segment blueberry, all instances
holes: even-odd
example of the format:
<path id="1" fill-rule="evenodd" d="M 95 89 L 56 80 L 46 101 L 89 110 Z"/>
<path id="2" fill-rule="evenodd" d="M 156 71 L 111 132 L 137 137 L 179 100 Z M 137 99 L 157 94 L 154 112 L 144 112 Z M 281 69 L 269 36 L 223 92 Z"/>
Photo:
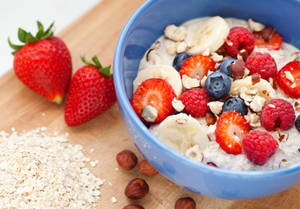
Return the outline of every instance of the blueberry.
<path id="1" fill-rule="evenodd" d="M 222 112 L 227 111 L 232 111 L 240 113 L 242 116 L 247 115 L 248 111 L 248 109 L 244 102 L 245 101 L 238 97 L 228 97 L 230 98 L 226 99 L 224 103 L 222 108 Z"/>
<path id="2" fill-rule="evenodd" d="M 296 129 L 297 129 L 300 134 L 300 116 L 299 114 L 295 122 Z"/>
<path id="3" fill-rule="evenodd" d="M 229 93 L 231 85 L 231 81 L 227 75 L 218 71 L 211 73 L 207 78 L 205 83 L 205 87 L 208 94 L 212 97 L 216 99 L 219 99 L 224 97 Z"/>
<path id="4" fill-rule="evenodd" d="M 224 59 L 224 60 L 221 64 L 219 68 L 219 70 L 223 73 L 224 73 L 229 76 L 234 78 L 234 77 L 231 72 L 231 64 L 235 61 L 237 60 L 232 58 L 226 58 L 228 59 Z"/>
<path id="5" fill-rule="evenodd" d="M 182 66 L 186 59 L 190 58 L 189 57 L 193 56 L 193 54 L 188 52 L 184 52 L 177 54 L 174 59 L 173 63 L 173 67 L 178 71 L 180 70 Z"/>

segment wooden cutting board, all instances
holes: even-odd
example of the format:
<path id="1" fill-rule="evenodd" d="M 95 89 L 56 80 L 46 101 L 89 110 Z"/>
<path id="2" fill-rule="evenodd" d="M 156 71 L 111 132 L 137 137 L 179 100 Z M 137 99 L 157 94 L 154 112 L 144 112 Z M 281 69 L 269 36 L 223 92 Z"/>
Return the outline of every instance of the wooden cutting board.
<path id="1" fill-rule="evenodd" d="M 136 168 L 132 171 L 115 170 L 118 166 L 115 160 L 116 153 L 126 148 L 134 151 L 138 153 L 133 144 L 122 121 L 117 105 L 115 105 L 105 113 L 93 120 L 81 126 L 70 128 L 65 125 L 64 118 L 64 106 L 53 104 L 27 89 L 14 75 L 12 71 L 0 78 L 0 128 L 9 131 L 13 126 L 17 131 L 28 130 L 43 126 L 46 126 L 50 132 L 56 130 L 61 133 L 70 132 L 70 142 L 83 145 L 88 156 L 95 160 L 99 160 L 98 166 L 92 169 L 93 173 L 101 178 L 106 179 L 106 183 L 101 188 L 101 200 L 99 201 L 98 208 L 105 209 L 120 209 L 131 201 L 124 196 L 124 188 L 131 179 L 135 177 L 142 177 L 146 179 L 150 186 L 150 194 L 142 200 L 136 202 L 141 204 L 147 209 L 172 209 L 177 198 L 184 196 L 191 196 L 197 203 L 197 208 L 210 209 L 288 209 L 300 209 L 300 185 L 294 187 L 284 192 L 260 199 L 244 201 L 235 201 L 216 199 L 197 195 L 179 187 L 160 175 L 150 178 L 141 175 Z M 138 6 L 142 4 L 144 0 L 104 0 L 58 35 L 67 43 L 72 55 L 74 70 L 81 66 L 80 56 L 90 57 L 96 55 L 101 58 L 102 64 L 107 65 L 113 63 L 113 56 L 116 43 L 121 30 L 130 16 Z M 113 197 L 117 198 L 117 203 L 112 203 L 111 199 Z M 92 153 L 88 152 L 92 148 L 96 150 Z M 139 153 L 139 159 L 142 159 Z"/>

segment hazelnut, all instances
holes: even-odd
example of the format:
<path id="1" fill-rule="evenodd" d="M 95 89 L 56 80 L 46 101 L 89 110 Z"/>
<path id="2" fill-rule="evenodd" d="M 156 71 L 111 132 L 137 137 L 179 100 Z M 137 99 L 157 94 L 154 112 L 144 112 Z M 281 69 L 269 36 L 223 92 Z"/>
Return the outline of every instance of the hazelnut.
<path id="1" fill-rule="evenodd" d="M 175 209 L 194 209 L 196 208 L 196 204 L 194 200 L 193 199 L 189 197 L 184 197 L 186 198 L 181 198 L 177 200 L 175 205 Z"/>
<path id="2" fill-rule="evenodd" d="M 143 209 L 145 208 L 137 204 L 131 204 L 126 206 L 122 209 Z"/>
<path id="3" fill-rule="evenodd" d="M 259 82 L 260 82 L 261 77 L 260 74 L 255 73 L 251 75 L 252 83 L 252 85 L 254 85 Z"/>
<path id="4" fill-rule="evenodd" d="M 139 168 L 140 172 L 147 176 L 154 176 L 158 174 L 158 172 L 147 160 L 144 160 L 139 164 Z"/>
<path id="5" fill-rule="evenodd" d="M 242 60 L 238 60 L 234 62 L 231 66 L 231 71 L 232 75 L 236 77 L 238 79 L 240 79 L 244 77 L 245 71 L 245 62 Z"/>
<path id="6" fill-rule="evenodd" d="M 217 119 L 216 118 L 211 112 L 207 112 L 205 116 L 206 121 L 207 125 L 207 126 L 215 124 Z"/>
<path id="7" fill-rule="evenodd" d="M 117 154 L 116 159 L 117 161 L 120 166 L 121 167 L 126 170 L 130 170 L 134 168 L 136 165 L 138 160 L 136 156 L 132 151 L 128 150 L 123 150 L 123 151 Z"/>
<path id="8" fill-rule="evenodd" d="M 134 200 L 139 199 L 141 199 L 146 196 L 149 192 L 149 187 L 145 180 L 144 180 L 140 178 L 136 178 L 132 180 L 128 183 L 128 184 L 125 189 L 125 195 L 129 198 Z"/>

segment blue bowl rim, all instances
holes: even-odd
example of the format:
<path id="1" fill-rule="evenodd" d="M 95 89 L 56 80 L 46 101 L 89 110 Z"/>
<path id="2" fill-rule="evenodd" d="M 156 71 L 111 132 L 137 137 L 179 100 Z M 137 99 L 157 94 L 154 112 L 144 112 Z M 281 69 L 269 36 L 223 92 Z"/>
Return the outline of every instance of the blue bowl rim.
<path id="1" fill-rule="evenodd" d="M 129 101 L 125 90 L 125 86 L 123 81 L 122 66 L 122 58 L 121 53 L 123 48 L 131 26 L 143 13 L 146 10 L 159 0 L 148 0 L 140 6 L 132 15 L 127 22 L 120 34 L 115 50 L 113 66 L 114 78 L 114 82 L 116 93 L 119 103 L 127 113 L 128 117 L 138 130 L 140 132 L 157 147 L 165 152 L 169 152 L 181 161 L 185 163 L 190 165 L 194 169 L 203 169 L 209 172 L 217 173 L 220 175 L 230 175 L 234 176 L 238 178 L 266 178 L 274 176 L 284 176 L 296 172 L 300 170 L 300 162 L 284 168 L 280 168 L 272 170 L 252 171 L 239 171 L 217 168 L 200 163 L 194 161 L 169 148 L 156 138 L 142 122 L 138 117 L 131 106 Z"/>

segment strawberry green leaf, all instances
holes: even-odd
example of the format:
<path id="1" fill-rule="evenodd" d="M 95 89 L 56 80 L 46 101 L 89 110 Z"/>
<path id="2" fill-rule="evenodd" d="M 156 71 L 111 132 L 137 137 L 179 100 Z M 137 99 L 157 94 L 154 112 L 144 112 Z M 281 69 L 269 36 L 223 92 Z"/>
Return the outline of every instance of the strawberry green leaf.
<path id="1" fill-rule="evenodd" d="M 81 58 L 82 62 L 86 64 L 86 65 L 90 65 L 95 66 L 95 65 L 89 62 L 84 58 L 86 57 L 81 56 Z"/>
<path id="2" fill-rule="evenodd" d="M 39 21 L 37 21 L 38 31 L 35 37 L 37 38 L 35 39 L 39 39 L 43 36 L 44 32 L 44 28 L 41 22 Z"/>
<path id="3" fill-rule="evenodd" d="M 26 41 L 25 39 L 26 43 L 33 43 L 37 41 L 37 40 L 31 33 L 27 33 L 26 36 Z"/>
<path id="4" fill-rule="evenodd" d="M 101 69 L 100 70 L 101 73 L 108 77 L 112 76 L 113 75 L 110 71 L 111 65 L 108 66 Z"/>
<path id="5" fill-rule="evenodd" d="M 52 29 L 55 23 L 53 21 L 51 24 L 44 33 L 44 35 L 48 34 Z"/>
<path id="6" fill-rule="evenodd" d="M 111 65 L 108 66 L 103 68 L 103 67 L 100 62 L 98 58 L 95 56 L 93 57 L 92 58 L 93 63 L 88 62 L 84 57 L 81 57 L 81 59 L 85 64 L 97 67 L 99 70 L 99 72 L 108 77 L 112 76 L 113 75 L 110 71 Z"/>
<path id="7" fill-rule="evenodd" d="M 100 62 L 96 56 L 95 56 L 91 58 L 93 59 L 92 60 L 95 64 L 95 66 L 99 67 L 97 68 L 102 68 L 102 66 Z"/>
<path id="8" fill-rule="evenodd" d="M 10 38 L 8 38 L 8 43 L 11 48 L 15 50 L 15 51 L 11 53 L 16 54 L 14 53 L 19 50 L 24 46 L 20 45 L 16 45 L 11 42 Z"/>
<path id="9" fill-rule="evenodd" d="M 26 40 L 27 32 L 21 28 L 19 28 L 18 31 L 18 36 L 19 40 L 23 43 L 26 43 Z"/>

